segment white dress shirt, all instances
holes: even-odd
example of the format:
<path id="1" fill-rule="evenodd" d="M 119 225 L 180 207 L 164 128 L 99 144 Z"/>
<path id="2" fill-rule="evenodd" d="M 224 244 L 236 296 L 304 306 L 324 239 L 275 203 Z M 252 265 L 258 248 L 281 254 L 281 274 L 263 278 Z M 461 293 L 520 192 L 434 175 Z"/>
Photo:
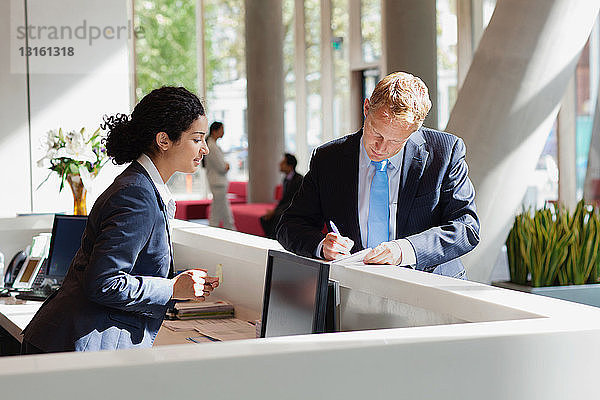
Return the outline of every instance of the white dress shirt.
<path id="1" fill-rule="evenodd" d="M 158 170 L 151 159 L 146 154 L 142 153 L 137 160 L 144 168 L 148 173 L 153 182 L 157 189 L 162 200 L 166 207 L 167 214 L 169 221 L 174 219 L 176 208 L 176 204 L 174 199 L 169 189 L 162 179 Z"/>
<path id="2" fill-rule="evenodd" d="M 369 204 L 371 183 L 375 173 L 375 167 L 368 156 L 363 143 L 363 136 L 360 141 L 358 188 L 358 212 L 362 246 L 367 248 Z M 389 191 L 389 238 L 396 238 L 396 222 L 399 190 L 402 177 L 402 167 L 404 152 L 404 146 L 397 154 L 388 159 L 387 168 Z M 402 258 L 399 265 L 405 266 L 414 265 L 416 262 L 416 256 L 413 247 L 407 239 L 391 240 L 399 246 L 402 253 Z"/>

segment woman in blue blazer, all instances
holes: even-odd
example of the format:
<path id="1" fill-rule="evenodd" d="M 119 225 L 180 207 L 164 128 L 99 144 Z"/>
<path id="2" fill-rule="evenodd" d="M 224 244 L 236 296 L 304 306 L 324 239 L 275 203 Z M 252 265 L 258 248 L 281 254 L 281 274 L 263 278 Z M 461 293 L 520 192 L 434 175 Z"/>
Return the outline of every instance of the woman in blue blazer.
<path id="1" fill-rule="evenodd" d="M 80 247 L 72 262 L 63 284 L 58 292 L 46 301 L 23 332 L 22 354 L 52 352 L 109 350 L 138 347 L 151 347 L 163 320 L 166 311 L 175 299 L 203 300 L 218 284 L 217 278 L 208 278 L 203 270 L 189 270 L 173 278 L 173 258 L 168 219 L 174 218 L 175 204 L 165 183 L 175 172 L 194 173 L 209 150 L 204 139 L 207 129 L 207 121 L 204 109 L 199 99 L 184 88 L 164 87 L 153 91 L 142 99 L 130 116 L 120 114 L 104 118 L 103 128 L 109 130 L 106 142 L 107 153 L 116 164 L 131 163 L 97 200 L 90 213 Z"/>

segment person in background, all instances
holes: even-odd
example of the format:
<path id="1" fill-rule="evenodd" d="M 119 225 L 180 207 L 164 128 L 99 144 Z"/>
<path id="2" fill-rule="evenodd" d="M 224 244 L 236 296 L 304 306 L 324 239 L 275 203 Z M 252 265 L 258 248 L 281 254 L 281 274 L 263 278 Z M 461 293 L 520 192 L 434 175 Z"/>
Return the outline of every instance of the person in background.
<path id="1" fill-rule="evenodd" d="M 194 173 L 209 150 L 204 139 L 208 125 L 203 106 L 197 96 L 181 87 L 164 87 L 152 91 L 137 104 L 130 116 L 119 114 L 104 118 L 103 129 L 109 130 L 106 142 L 107 153 L 117 165 L 131 163 L 98 198 L 90 212 L 80 247 L 73 260 L 61 288 L 47 299 L 23 332 L 22 354 L 73 351 L 88 351 L 151 347 L 164 318 L 166 310 L 173 305 L 175 300 L 204 300 L 218 284 L 218 279 L 208 277 L 203 269 L 191 269 L 173 277 L 173 254 L 169 220 L 175 216 L 175 203 L 166 183 L 175 172 Z"/>
<path id="2" fill-rule="evenodd" d="M 229 164 L 225 161 L 223 152 L 216 141 L 224 136 L 224 124 L 215 120 L 210 126 L 207 144 L 210 151 L 204 160 L 203 164 L 206 169 L 207 178 L 212 194 L 212 201 L 210 209 L 209 225 L 213 227 L 217 227 L 221 226 L 226 229 L 235 230 L 234 220 L 229 202 L 227 198 L 228 183 L 227 173 L 230 168 Z"/>
<path id="3" fill-rule="evenodd" d="M 267 238 L 275 239 L 276 228 L 281 216 L 291 203 L 294 196 L 300 187 L 302 183 L 303 176 L 296 172 L 297 160 L 295 156 L 286 152 L 279 164 L 280 173 L 281 171 L 284 175 L 283 184 L 283 194 L 276 207 L 260 218 L 260 222 Z"/>
<path id="4" fill-rule="evenodd" d="M 428 91 L 422 80 L 408 73 L 396 72 L 387 76 L 377 84 L 371 96 L 364 103 L 364 124 L 360 131 L 324 144 L 314 151 L 308 172 L 290 207 L 283 213 L 276 236 L 285 249 L 303 256 L 335 259 L 342 254 L 363 249 L 371 249 L 363 258 L 364 263 L 398 265 L 452 277 L 466 279 L 465 270 L 459 257 L 472 250 L 479 242 L 479 222 L 474 201 L 476 193 L 468 176 L 465 144 L 461 139 L 451 134 L 423 127 L 423 122 L 431 107 Z M 322 233 L 325 223 L 332 232 Z"/>

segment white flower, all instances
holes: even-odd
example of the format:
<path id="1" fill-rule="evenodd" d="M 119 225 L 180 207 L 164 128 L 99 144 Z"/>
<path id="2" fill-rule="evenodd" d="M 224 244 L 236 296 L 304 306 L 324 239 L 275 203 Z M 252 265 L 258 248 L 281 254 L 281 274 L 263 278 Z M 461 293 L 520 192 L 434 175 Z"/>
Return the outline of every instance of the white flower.
<path id="1" fill-rule="evenodd" d="M 53 158 L 69 158 L 77 161 L 94 163 L 97 158 L 93 150 L 91 143 L 86 143 L 85 137 L 84 137 L 82 132 L 69 131 L 65 137 L 65 147 L 59 148 Z"/>
<path id="2" fill-rule="evenodd" d="M 45 168 L 50 166 L 49 160 L 55 157 L 57 150 L 59 142 L 59 133 L 55 130 L 49 130 L 46 135 L 40 138 L 40 148 L 44 155 L 41 159 L 36 162 L 39 167 Z"/>

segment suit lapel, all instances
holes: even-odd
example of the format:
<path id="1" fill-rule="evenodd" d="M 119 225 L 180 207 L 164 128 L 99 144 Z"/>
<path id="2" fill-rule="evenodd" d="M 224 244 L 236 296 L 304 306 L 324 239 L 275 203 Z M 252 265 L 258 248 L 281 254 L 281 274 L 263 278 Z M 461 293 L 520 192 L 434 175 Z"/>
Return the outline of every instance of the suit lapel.
<path id="1" fill-rule="evenodd" d="M 398 196 L 398 201 L 396 221 L 396 237 L 401 238 L 409 213 L 405 210 L 409 210 L 414 199 L 428 157 L 428 153 L 424 146 L 425 142 L 420 129 L 411 135 L 405 146 L 405 150 L 404 159 L 402 167 L 402 181 Z"/>

